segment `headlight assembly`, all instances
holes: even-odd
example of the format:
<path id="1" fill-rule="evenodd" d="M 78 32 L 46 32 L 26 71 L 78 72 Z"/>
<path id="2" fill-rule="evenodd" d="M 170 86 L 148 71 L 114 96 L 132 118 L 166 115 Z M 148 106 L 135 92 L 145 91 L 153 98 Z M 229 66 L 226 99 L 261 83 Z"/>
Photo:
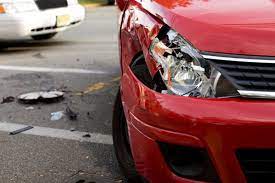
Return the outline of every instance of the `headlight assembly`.
<path id="1" fill-rule="evenodd" d="M 174 94 L 182 96 L 203 97 L 207 98 L 222 97 L 234 96 L 238 95 L 232 85 L 222 77 L 221 73 L 209 64 L 192 45 L 185 40 L 180 34 L 173 30 L 167 28 L 163 28 L 159 36 L 154 39 L 150 47 L 150 52 L 156 63 L 163 81 L 167 87 L 167 91 L 162 91 L 162 93 Z M 226 85 L 228 91 L 224 91 L 223 87 L 218 86 L 221 84 Z"/>

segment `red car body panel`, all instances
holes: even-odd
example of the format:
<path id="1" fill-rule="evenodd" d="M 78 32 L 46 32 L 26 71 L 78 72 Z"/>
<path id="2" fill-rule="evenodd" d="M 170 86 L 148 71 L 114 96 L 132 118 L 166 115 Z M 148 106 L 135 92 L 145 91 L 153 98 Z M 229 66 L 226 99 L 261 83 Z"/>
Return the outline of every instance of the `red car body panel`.
<path id="1" fill-rule="evenodd" d="M 275 141 L 271 140 L 275 137 L 275 117 L 274 115 L 275 103 L 271 101 L 266 101 L 231 99 L 218 100 L 200 99 L 163 95 L 155 92 L 143 85 L 133 74 L 130 69 L 123 74 L 121 91 L 122 91 L 125 112 L 130 126 L 130 133 L 133 151 L 138 170 L 143 175 L 153 182 L 185 182 L 168 170 L 161 155 L 158 147 L 156 141 L 160 141 L 175 144 L 207 148 L 217 169 L 222 182 L 229 183 L 244 183 L 245 179 L 237 159 L 235 153 L 238 148 L 275 148 Z M 160 167 L 165 166 L 165 171 Z"/>
<path id="2" fill-rule="evenodd" d="M 180 33 L 198 49 L 202 51 L 250 55 L 275 56 L 275 1 L 269 0 L 254 1 L 244 0 L 233 2 L 225 0 L 129 0 L 121 24 L 120 40 L 122 73 L 121 86 L 121 93 L 124 110 L 128 124 L 132 151 L 138 172 L 153 183 L 168 183 L 172 182 L 187 183 L 196 182 L 178 176 L 172 173 L 166 164 L 158 146 L 157 141 L 189 146 L 206 148 L 222 182 L 227 183 L 242 183 L 246 180 L 235 154 L 238 148 L 275 148 L 275 141 L 271 140 L 275 137 L 275 102 L 271 100 L 253 100 L 236 98 L 228 99 L 202 99 L 160 94 L 148 88 L 139 81 L 132 72 L 129 66 L 135 57 L 141 52 L 145 55 L 147 66 L 153 76 L 157 70 L 148 50 L 152 40 L 164 23 L 168 25 Z"/>
<path id="3" fill-rule="evenodd" d="M 198 49 L 203 51 L 249 55 L 254 55 L 275 56 L 275 47 L 274 43 L 275 39 L 275 13 L 274 8 L 275 4 L 275 0 L 263 0 L 259 1 L 243 0 L 236 1 L 220 0 L 153 0 L 155 1 L 145 0 L 141 3 L 143 8 L 160 19 L 183 35 L 188 40 Z"/>

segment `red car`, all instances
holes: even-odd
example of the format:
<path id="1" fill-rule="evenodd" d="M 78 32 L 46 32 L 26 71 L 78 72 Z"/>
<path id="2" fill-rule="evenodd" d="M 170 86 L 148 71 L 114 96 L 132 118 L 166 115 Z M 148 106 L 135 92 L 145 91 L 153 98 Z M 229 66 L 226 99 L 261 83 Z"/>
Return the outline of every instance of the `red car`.
<path id="1" fill-rule="evenodd" d="M 124 174 L 130 182 L 173 183 L 213 182 L 232 183 L 275 183 L 275 24 L 275 0 L 240 0 L 236 1 L 224 0 L 117 0 L 117 4 L 122 12 L 120 26 L 120 49 L 122 76 L 120 90 L 115 104 L 113 120 L 113 137 L 117 158 Z"/>

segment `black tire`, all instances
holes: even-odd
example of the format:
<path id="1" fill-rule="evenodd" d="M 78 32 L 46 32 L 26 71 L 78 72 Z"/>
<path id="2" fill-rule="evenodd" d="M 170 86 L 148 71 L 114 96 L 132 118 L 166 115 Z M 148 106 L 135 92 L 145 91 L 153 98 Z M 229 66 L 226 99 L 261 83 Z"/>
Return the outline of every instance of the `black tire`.
<path id="1" fill-rule="evenodd" d="M 8 48 L 8 46 L 0 45 L 0 51 L 2 51 Z"/>
<path id="2" fill-rule="evenodd" d="M 115 5 L 115 0 L 108 0 L 107 4 L 110 5 Z"/>
<path id="3" fill-rule="evenodd" d="M 48 33 L 50 34 L 37 35 L 31 37 L 35 40 L 47 40 L 52 38 L 58 33 Z"/>
<path id="4" fill-rule="evenodd" d="M 126 179 L 128 183 L 146 183 L 146 181 L 137 173 L 132 155 L 130 146 L 129 141 L 128 131 L 126 119 L 124 113 L 122 104 L 121 100 L 120 91 L 119 91 L 115 102 L 113 114 L 113 120 L 112 124 L 113 128 L 113 140 L 115 152 L 120 168 Z"/>

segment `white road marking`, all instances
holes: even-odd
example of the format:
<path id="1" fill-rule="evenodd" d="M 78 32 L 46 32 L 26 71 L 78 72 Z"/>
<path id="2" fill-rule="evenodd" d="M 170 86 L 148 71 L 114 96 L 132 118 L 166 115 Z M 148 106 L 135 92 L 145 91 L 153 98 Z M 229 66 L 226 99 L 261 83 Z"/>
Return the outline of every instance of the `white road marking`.
<path id="1" fill-rule="evenodd" d="M 24 134 L 33 135 L 38 136 L 49 137 L 62 139 L 79 141 L 82 142 L 89 142 L 93 143 L 111 145 L 113 144 L 112 137 L 111 135 L 105 135 L 98 133 L 88 133 L 92 136 L 90 138 L 86 138 L 82 136 L 87 134 L 87 132 L 83 132 L 77 131 L 72 132 L 69 130 L 50 128 L 44 127 L 34 126 L 34 128 L 30 130 L 21 133 Z M 29 125 L 27 125 L 12 123 L 4 122 L 0 122 L 0 131 L 7 132 L 11 132 L 25 127 Z"/>
<path id="2" fill-rule="evenodd" d="M 108 73 L 100 70 L 88 70 L 84 69 L 66 68 L 59 68 L 41 67 L 36 67 L 18 66 L 0 65 L 0 70 L 18 71 L 33 72 L 41 72 L 64 73 L 68 73 L 85 74 L 105 74 Z"/>

